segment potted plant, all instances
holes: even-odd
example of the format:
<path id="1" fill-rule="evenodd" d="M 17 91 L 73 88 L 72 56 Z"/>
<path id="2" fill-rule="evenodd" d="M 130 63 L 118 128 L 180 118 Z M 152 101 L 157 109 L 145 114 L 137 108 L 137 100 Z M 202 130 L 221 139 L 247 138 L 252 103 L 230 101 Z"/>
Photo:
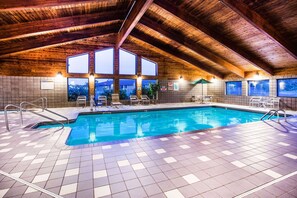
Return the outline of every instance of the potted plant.
<path id="1" fill-rule="evenodd" d="M 150 90 L 148 91 L 150 91 L 153 98 L 155 101 L 155 99 L 158 100 L 158 92 L 160 89 L 160 84 L 158 83 L 154 84 L 150 84 Z"/>

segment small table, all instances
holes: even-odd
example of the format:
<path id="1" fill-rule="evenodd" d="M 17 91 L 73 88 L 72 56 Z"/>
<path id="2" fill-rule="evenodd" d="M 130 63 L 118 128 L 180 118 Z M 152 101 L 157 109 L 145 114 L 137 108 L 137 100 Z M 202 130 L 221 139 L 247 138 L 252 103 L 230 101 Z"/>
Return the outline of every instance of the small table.
<path id="1" fill-rule="evenodd" d="M 111 106 L 113 106 L 117 107 L 123 104 L 120 102 L 111 102 Z"/>

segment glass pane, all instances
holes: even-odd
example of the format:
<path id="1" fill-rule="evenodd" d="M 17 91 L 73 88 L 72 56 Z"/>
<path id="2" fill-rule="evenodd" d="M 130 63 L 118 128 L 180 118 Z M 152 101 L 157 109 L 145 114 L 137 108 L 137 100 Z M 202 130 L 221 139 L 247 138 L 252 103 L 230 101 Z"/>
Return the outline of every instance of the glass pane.
<path id="1" fill-rule="evenodd" d="M 89 63 L 89 55 L 87 54 L 82 54 L 84 55 L 79 55 L 71 57 L 68 57 L 67 59 L 68 73 L 88 73 Z"/>
<path id="2" fill-rule="evenodd" d="M 111 95 L 113 92 L 114 84 L 114 80 L 112 79 L 95 79 L 95 98 L 97 101 L 98 97 L 98 96 L 102 95 L 107 96 L 108 99 L 111 99 Z"/>
<path id="3" fill-rule="evenodd" d="M 297 97 L 297 78 L 293 78 L 291 79 L 278 79 L 277 82 L 277 95 L 283 97 Z"/>
<path id="4" fill-rule="evenodd" d="M 248 94 L 250 96 L 269 96 L 269 80 L 261 80 L 257 81 L 248 81 L 248 87 L 249 85 Z"/>
<path id="5" fill-rule="evenodd" d="M 86 96 L 88 100 L 89 92 L 89 86 L 88 79 L 86 78 L 68 78 L 68 101 L 76 101 L 78 95 L 79 96 Z"/>
<path id="6" fill-rule="evenodd" d="M 110 49 L 104 50 L 95 52 L 95 73 L 104 74 L 113 74 L 114 58 L 114 49 L 112 48 Z"/>
<path id="7" fill-rule="evenodd" d="M 120 49 L 119 56 L 119 72 L 120 74 L 135 75 L 136 73 L 136 56 L 133 54 L 126 51 Z"/>
<path id="8" fill-rule="evenodd" d="M 157 80 L 142 80 L 142 95 L 146 95 L 152 99 L 153 97 L 153 95 L 150 89 L 150 84 L 156 84 L 157 82 Z"/>
<path id="9" fill-rule="evenodd" d="M 142 75 L 145 75 L 156 76 L 157 72 L 156 71 L 157 67 L 156 63 L 153 62 L 143 58 L 141 60 L 142 71 L 141 69 L 142 73 Z"/>
<path id="10" fill-rule="evenodd" d="M 240 81 L 236 81 L 232 82 L 226 82 L 226 95 L 242 95 L 242 82 Z"/>
<path id="11" fill-rule="evenodd" d="M 119 80 L 120 92 L 120 99 L 129 99 L 129 96 L 132 95 L 136 95 L 136 80 L 132 79 L 121 79 Z"/>

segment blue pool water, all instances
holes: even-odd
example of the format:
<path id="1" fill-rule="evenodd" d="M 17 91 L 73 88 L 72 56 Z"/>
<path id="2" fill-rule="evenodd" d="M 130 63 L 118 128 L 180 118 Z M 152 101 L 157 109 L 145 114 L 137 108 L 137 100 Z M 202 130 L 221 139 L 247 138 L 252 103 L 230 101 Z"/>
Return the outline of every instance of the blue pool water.
<path id="1" fill-rule="evenodd" d="M 65 126 L 73 128 L 66 142 L 67 145 L 76 145 L 127 139 L 161 135 L 205 129 L 213 128 L 257 121 L 259 121 L 263 114 L 245 111 L 236 110 L 214 107 L 204 107 L 200 108 L 192 108 L 169 110 L 163 110 L 143 112 L 134 112 L 120 113 L 104 114 L 82 115 L 79 116 L 75 123 L 67 124 Z M 47 128 L 58 127 L 55 125 L 47 125 L 41 126 L 38 128 Z"/>

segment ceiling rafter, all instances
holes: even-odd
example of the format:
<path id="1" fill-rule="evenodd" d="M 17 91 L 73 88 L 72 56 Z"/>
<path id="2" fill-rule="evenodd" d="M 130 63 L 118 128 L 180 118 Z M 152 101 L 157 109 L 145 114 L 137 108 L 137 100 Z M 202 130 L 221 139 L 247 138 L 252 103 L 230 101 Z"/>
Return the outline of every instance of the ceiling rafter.
<path id="1" fill-rule="evenodd" d="M 142 32 L 137 29 L 134 29 L 131 33 L 130 35 L 139 39 L 165 52 L 166 53 L 171 55 L 181 60 L 189 63 L 192 65 L 196 66 L 196 67 L 201 69 L 210 74 L 216 76 L 220 78 L 224 78 L 224 74 L 223 74 L 216 70 L 212 68 L 208 65 L 200 61 L 185 53 L 175 49 L 174 47 L 161 43 L 156 39 L 153 37 Z"/>
<path id="2" fill-rule="evenodd" d="M 132 7 L 127 17 L 123 23 L 119 31 L 116 43 L 116 48 L 120 48 L 120 47 L 136 25 L 141 18 L 149 7 L 153 2 L 153 0 L 137 0 L 132 6 Z"/>
<path id="3" fill-rule="evenodd" d="M 220 65 L 240 77 L 244 78 L 245 76 L 244 71 L 241 69 L 237 67 L 220 57 L 196 43 L 191 39 L 187 38 L 183 35 L 164 27 L 162 25 L 151 19 L 146 16 L 144 16 L 140 21 L 140 23 L 156 31 L 170 39 L 175 42 L 180 44 L 184 46 L 214 63 Z"/>
<path id="4" fill-rule="evenodd" d="M 216 31 L 212 28 L 208 26 L 203 22 L 202 21 L 195 18 L 195 17 L 181 9 L 175 6 L 170 2 L 166 0 L 155 0 L 154 3 L 182 20 L 194 27 L 198 29 L 207 35 L 231 50 L 246 60 L 265 72 L 270 75 L 273 75 L 273 68 L 250 52 L 246 50 L 239 46 L 238 45 L 238 44 L 227 38 L 218 31 Z"/>
<path id="5" fill-rule="evenodd" d="M 67 28 L 80 28 L 85 25 L 96 24 L 102 22 L 115 20 L 119 19 L 123 19 L 125 16 L 125 11 L 119 11 L 116 12 L 112 11 L 106 11 L 102 12 L 93 14 L 78 15 L 69 17 L 64 17 L 39 21 L 35 21 L 1 26 L 0 38 L 0 42 L 9 40 L 16 39 L 45 34 L 48 34 L 52 32 L 63 31 Z"/>
<path id="6" fill-rule="evenodd" d="M 4 57 L 10 55 L 26 52 L 34 50 L 46 48 L 53 47 L 65 44 L 87 38 L 116 33 L 121 24 L 119 21 L 113 21 L 106 25 L 102 24 L 95 27 L 88 27 L 83 29 L 70 31 L 66 30 L 62 32 L 55 34 L 51 34 L 39 36 L 35 36 L 29 37 L 25 39 L 20 39 L 17 41 L 0 42 L 0 46 L 1 50 L 0 53 L 0 57 Z"/>
<path id="7" fill-rule="evenodd" d="M 291 55 L 296 59 L 297 59 L 297 48 L 290 43 L 286 41 L 283 37 L 276 29 L 276 28 L 256 12 L 250 9 L 247 5 L 242 2 L 240 2 L 233 0 L 220 0 L 223 4 L 238 14 L 260 31 L 266 35 L 275 42 L 287 52 Z"/>

